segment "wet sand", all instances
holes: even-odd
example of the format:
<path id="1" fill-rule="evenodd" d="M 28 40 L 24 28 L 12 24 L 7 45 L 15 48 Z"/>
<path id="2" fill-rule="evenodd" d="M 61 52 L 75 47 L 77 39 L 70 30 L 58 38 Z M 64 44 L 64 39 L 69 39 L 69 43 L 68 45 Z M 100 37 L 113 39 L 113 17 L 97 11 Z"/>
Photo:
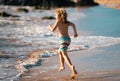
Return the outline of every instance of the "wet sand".
<path id="1" fill-rule="evenodd" d="M 70 80 L 71 71 L 70 70 L 66 64 L 65 65 L 65 70 L 61 72 L 58 71 L 59 65 L 59 61 L 58 56 L 54 56 L 45 58 L 41 58 L 41 63 L 37 66 L 35 66 L 31 68 L 29 68 L 29 71 L 23 74 L 17 81 L 120 81 L 120 58 L 119 60 L 120 55 L 119 52 L 120 54 L 119 48 L 120 50 L 120 44 L 116 45 L 114 45 L 107 47 L 93 49 L 77 51 L 69 52 L 69 55 L 71 59 L 73 64 L 75 65 L 78 72 L 78 77 L 77 77 L 74 79 Z"/>

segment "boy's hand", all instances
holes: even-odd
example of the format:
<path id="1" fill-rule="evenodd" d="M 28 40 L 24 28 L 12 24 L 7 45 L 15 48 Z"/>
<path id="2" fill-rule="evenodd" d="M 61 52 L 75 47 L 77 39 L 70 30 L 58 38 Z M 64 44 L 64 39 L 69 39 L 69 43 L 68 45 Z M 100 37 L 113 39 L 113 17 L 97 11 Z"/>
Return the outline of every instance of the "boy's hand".
<path id="1" fill-rule="evenodd" d="M 77 37 L 78 35 L 79 34 L 74 34 L 74 37 Z"/>
<path id="2" fill-rule="evenodd" d="M 49 27 L 51 31 L 53 31 L 53 27 L 50 23 Z"/>
<path id="3" fill-rule="evenodd" d="M 51 31 L 52 28 L 52 25 L 50 23 L 49 27 Z"/>
<path id="4" fill-rule="evenodd" d="M 49 27 L 50 28 L 53 26 L 50 24 Z"/>

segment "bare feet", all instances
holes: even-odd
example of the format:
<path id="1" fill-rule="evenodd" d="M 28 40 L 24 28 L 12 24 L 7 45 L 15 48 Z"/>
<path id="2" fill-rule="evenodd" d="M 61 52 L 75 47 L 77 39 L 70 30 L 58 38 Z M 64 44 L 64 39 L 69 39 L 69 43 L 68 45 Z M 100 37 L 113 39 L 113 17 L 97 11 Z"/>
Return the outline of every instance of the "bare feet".
<path id="1" fill-rule="evenodd" d="M 77 76 L 77 74 L 73 74 L 72 76 L 71 74 L 70 80 L 73 79 L 75 79 Z"/>
<path id="2" fill-rule="evenodd" d="M 62 66 L 59 68 L 59 71 L 63 71 L 65 68 L 66 67 Z"/>
<path id="3" fill-rule="evenodd" d="M 71 69 L 73 72 L 73 74 L 72 74 L 70 79 L 75 79 L 76 78 L 78 74 L 76 70 L 75 69 L 75 68 L 72 64 Z"/>

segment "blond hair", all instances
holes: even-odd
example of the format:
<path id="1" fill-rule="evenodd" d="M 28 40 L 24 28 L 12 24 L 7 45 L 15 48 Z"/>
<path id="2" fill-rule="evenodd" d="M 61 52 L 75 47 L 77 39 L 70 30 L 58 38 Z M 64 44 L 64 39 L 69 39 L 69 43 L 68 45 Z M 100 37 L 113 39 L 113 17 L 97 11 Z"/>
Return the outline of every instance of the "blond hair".
<path id="1" fill-rule="evenodd" d="M 65 9 L 63 8 L 59 8 L 55 10 L 55 13 L 59 16 L 57 17 L 61 17 L 62 20 L 65 24 L 67 21 L 67 13 Z"/>

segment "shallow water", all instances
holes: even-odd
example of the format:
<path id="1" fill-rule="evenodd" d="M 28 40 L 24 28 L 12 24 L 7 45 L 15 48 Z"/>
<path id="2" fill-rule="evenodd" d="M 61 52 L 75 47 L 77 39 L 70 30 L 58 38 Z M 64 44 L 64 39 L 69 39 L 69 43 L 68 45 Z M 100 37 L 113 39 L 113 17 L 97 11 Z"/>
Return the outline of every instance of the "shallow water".
<path id="1" fill-rule="evenodd" d="M 119 22 L 120 20 L 120 10 L 118 9 L 106 8 L 102 6 L 97 6 L 99 7 L 93 7 L 85 9 L 79 10 L 77 11 L 80 12 L 82 11 L 85 15 L 86 16 L 82 19 L 80 19 L 82 20 L 75 23 L 79 26 L 80 29 L 87 31 L 90 35 L 105 36 L 120 37 L 120 26 L 119 28 L 120 24 Z"/>
<path id="2" fill-rule="evenodd" d="M 13 17 L 5 18 L 0 17 L 0 53 L 3 55 L 7 55 L 10 57 L 8 58 L 0 57 L 1 62 L 0 69 L 2 69 L 0 72 L 0 80 L 5 81 L 9 81 L 17 78 L 17 76 L 14 76 L 19 74 L 19 71 L 16 70 L 14 66 L 14 65 L 18 64 L 16 62 L 17 60 L 26 59 L 28 54 L 29 54 L 36 50 L 42 50 L 58 48 L 58 40 L 57 33 L 53 33 L 49 30 L 48 26 L 49 24 L 53 24 L 55 20 L 41 20 L 42 17 L 47 15 L 48 16 L 54 16 L 54 9 L 52 10 L 39 10 L 29 11 L 29 13 L 17 12 L 15 11 L 17 7 L 11 7 L 11 10 L 7 9 L 6 11 L 13 14 L 13 13 L 20 16 L 19 18 L 11 18 Z M 79 35 L 80 33 L 79 37 L 74 39 L 73 36 L 71 36 L 72 40 L 72 43 L 70 47 L 69 51 L 73 51 L 83 49 L 92 49 L 100 47 L 110 46 L 111 45 L 120 43 L 120 31 L 119 29 L 120 23 L 118 22 L 120 18 L 119 14 L 120 12 L 120 10 L 115 9 L 105 8 L 101 6 L 97 6 L 99 7 L 94 7 L 82 9 L 76 8 L 66 8 L 69 14 L 68 19 L 76 24 L 78 31 Z M 56 55 L 58 53 L 50 53 L 49 51 L 44 53 L 43 53 L 41 57 L 44 57 Z M 73 34 L 70 27 L 70 31 L 71 35 Z"/>

